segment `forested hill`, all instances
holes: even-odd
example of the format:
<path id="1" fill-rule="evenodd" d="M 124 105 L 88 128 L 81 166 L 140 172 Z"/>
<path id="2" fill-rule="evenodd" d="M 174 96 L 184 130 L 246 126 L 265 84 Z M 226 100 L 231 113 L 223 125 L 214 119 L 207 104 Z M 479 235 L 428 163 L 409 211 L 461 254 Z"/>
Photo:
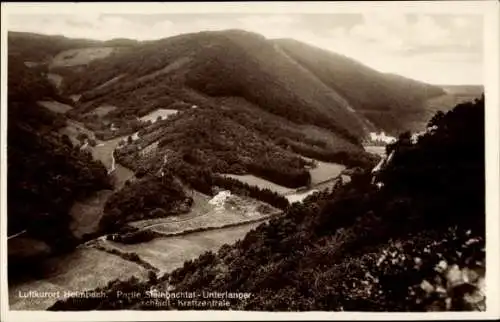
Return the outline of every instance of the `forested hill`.
<path id="1" fill-rule="evenodd" d="M 103 42 L 23 33 L 9 33 L 9 54 L 22 58 L 31 64 L 41 64 L 47 66 L 51 74 L 62 77 L 61 90 L 68 95 L 78 95 L 79 112 L 88 112 L 102 105 L 111 105 L 120 108 L 111 114 L 122 118 L 126 116 L 141 116 L 158 108 L 176 108 L 194 105 L 203 106 L 219 106 L 215 97 L 238 97 L 241 101 L 238 105 L 252 105 L 256 113 L 267 112 L 299 125 L 315 125 L 328 130 L 339 140 L 344 139 L 354 143 L 363 139 L 369 131 L 383 130 L 396 133 L 405 128 L 404 112 L 409 112 L 414 117 L 424 117 L 420 112 L 426 100 L 444 93 L 441 88 L 401 77 L 397 79 L 369 68 L 348 58 L 295 41 L 287 40 L 270 40 L 260 35 L 240 30 L 226 30 L 185 34 L 160 40 L 139 42 L 123 39 L 112 40 Z"/>
<path id="2" fill-rule="evenodd" d="M 153 41 L 135 41 L 124 39 L 98 41 L 23 33 L 9 33 L 9 58 L 45 75 L 56 88 L 57 101 L 64 101 L 73 107 L 65 115 L 82 123 L 102 141 L 136 133 L 139 138 L 117 152 L 117 161 L 135 171 L 152 170 L 167 154 L 170 158 L 169 167 L 178 173 L 194 166 L 216 173 L 251 174 L 290 188 L 304 187 L 311 181 L 304 157 L 321 161 L 338 163 L 351 167 L 357 166 L 370 167 L 377 160 L 363 149 L 362 144 L 372 131 L 400 132 L 408 122 L 427 121 L 424 104 L 427 100 L 443 93 L 441 88 L 381 73 L 344 57 L 296 42 L 271 40 L 257 34 L 240 30 L 195 32 Z M 142 120 L 161 109 L 175 114 L 158 123 Z M 154 147 L 149 159 L 143 158 L 145 147 Z M 187 171 L 189 177 L 195 178 L 194 171 Z M 199 187 L 207 184 L 188 182 Z"/>
<path id="3" fill-rule="evenodd" d="M 122 300 L 116 298 L 117 290 L 146 292 L 151 290 L 176 292 L 213 291 L 251 292 L 250 299 L 232 302 L 232 309 L 259 310 L 342 310 L 397 311 L 484 310 L 485 184 L 484 151 L 484 97 L 474 102 L 461 104 L 445 114 L 439 112 L 429 123 L 429 131 L 414 141 L 409 134 L 402 134 L 397 142 L 387 149 L 395 155 L 373 182 L 371 173 L 367 172 L 353 177 L 351 182 L 335 191 L 318 193 L 309 198 L 305 203 L 292 205 L 283 216 L 261 225 L 247 234 L 245 238 L 233 245 L 225 245 L 216 253 L 207 253 L 159 279 L 153 278 L 146 284 L 133 279 L 127 282 L 113 282 L 106 289 L 107 299 L 79 299 L 57 302 L 51 310 L 126 309 L 159 309 L 155 305 L 148 306 L 143 298 Z M 171 299 L 172 308 L 189 309 L 177 302 Z"/>
<path id="4" fill-rule="evenodd" d="M 325 84 L 337 92 L 349 102 L 354 109 L 378 128 L 395 135 L 404 130 L 414 121 L 425 119 L 425 109 L 423 104 L 428 98 L 440 96 L 445 93 L 442 88 L 393 74 L 381 73 L 347 57 L 302 43 L 292 39 L 279 39 L 274 42 L 300 64 L 311 72 Z"/>
<path id="5" fill-rule="evenodd" d="M 81 198 L 96 190 L 110 187 L 104 166 L 92 160 L 91 156 L 74 148 L 69 139 L 59 135 L 56 131 L 67 123 L 64 117 L 36 104 L 37 100 L 50 99 L 64 100 L 47 80 L 40 70 L 26 67 L 23 61 L 13 56 L 9 58 L 8 79 L 8 108 L 7 155 L 8 177 L 7 181 L 8 209 L 8 236 L 26 230 L 30 237 L 43 240 L 55 249 L 71 247 L 72 236 L 68 227 L 70 220 L 68 213 L 70 207 L 76 199 Z"/>

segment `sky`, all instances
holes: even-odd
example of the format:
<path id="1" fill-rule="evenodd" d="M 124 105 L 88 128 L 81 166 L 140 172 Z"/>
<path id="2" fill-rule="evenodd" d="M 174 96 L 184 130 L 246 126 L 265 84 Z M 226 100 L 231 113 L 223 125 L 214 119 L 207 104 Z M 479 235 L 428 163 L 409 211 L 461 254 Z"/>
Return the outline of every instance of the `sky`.
<path id="1" fill-rule="evenodd" d="M 412 14 L 387 11 L 374 13 L 282 14 L 218 14 L 214 13 L 194 14 L 64 14 L 49 14 L 9 15 L 8 20 L 8 31 L 23 31 L 71 37 L 104 40 L 116 38 L 128 38 L 140 40 L 160 39 L 180 34 L 209 30 L 240 29 L 259 33 L 270 39 L 279 38 L 291 38 L 353 58 L 366 65 L 382 72 L 389 72 L 429 83 L 442 85 L 465 84 L 483 84 L 483 23 L 482 16 L 477 14 Z"/>

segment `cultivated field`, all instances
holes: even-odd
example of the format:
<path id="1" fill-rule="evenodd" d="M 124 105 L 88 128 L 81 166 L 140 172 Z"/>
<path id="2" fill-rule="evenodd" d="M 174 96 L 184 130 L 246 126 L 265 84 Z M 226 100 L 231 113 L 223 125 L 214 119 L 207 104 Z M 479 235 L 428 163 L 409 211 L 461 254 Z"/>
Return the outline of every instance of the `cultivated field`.
<path id="1" fill-rule="evenodd" d="M 245 224 L 231 227 L 188 234 L 180 236 L 157 238 L 151 241 L 143 243 L 127 245 L 110 241 L 99 241 L 103 246 L 108 247 L 115 248 L 123 252 L 134 252 L 138 254 L 141 259 L 149 263 L 159 269 L 159 274 L 165 273 L 182 266 L 186 260 L 194 259 L 206 251 L 217 251 L 223 244 L 231 244 L 244 237 L 247 232 L 261 224 L 259 221 L 253 223 Z"/>
<path id="2" fill-rule="evenodd" d="M 313 186 L 319 183 L 336 177 L 342 173 L 347 167 L 341 164 L 325 162 L 315 160 L 318 166 L 310 170 L 311 178 L 311 185 Z"/>
<path id="3" fill-rule="evenodd" d="M 225 176 L 233 178 L 250 185 L 259 187 L 261 189 L 269 189 L 286 197 L 291 202 L 301 201 L 306 197 L 314 192 L 310 190 L 297 192 L 293 189 L 282 186 L 261 178 L 249 174 L 245 175 L 223 174 Z M 325 162 L 314 160 L 318 165 L 314 168 L 310 169 L 311 179 L 311 186 L 314 187 L 319 184 L 337 177 L 347 168 L 341 164 Z M 313 160 L 308 158 L 303 157 L 306 159 Z"/>
<path id="4" fill-rule="evenodd" d="M 313 189 L 306 192 L 300 193 L 296 193 L 285 195 L 290 204 L 293 203 L 297 202 L 301 202 L 307 197 L 318 191 L 317 189 Z"/>
<path id="5" fill-rule="evenodd" d="M 47 308 L 57 301 L 57 298 L 50 297 L 40 298 L 33 297 L 29 298 L 20 298 L 19 292 L 37 291 L 42 292 L 60 291 L 62 297 L 64 291 L 75 291 L 92 290 L 98 287 L 104 286 L 109 282 L 115 279 L 125 280 L 133 276 L 143 279 L 147 278 L 147 271 L 140 266 L 132 262 L 124 260 L 117 256 L 91 248 L 78 248 L 70 254 L 49 260 L 44 264 L 47 268 L 48 272 L 46 277 L 42 280 L 35 280 L 29 281 L 16 285 L 9 286 L 9 302 L 11 310 L 43 310 Z"/>

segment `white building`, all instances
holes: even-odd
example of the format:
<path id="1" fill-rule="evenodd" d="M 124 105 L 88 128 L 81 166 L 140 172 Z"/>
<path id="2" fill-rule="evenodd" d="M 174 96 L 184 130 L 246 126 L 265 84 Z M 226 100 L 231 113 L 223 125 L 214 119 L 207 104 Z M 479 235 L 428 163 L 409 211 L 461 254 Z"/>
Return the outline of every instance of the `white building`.
<path id="1" fill-rule="evenodd" d="M 217 208 L 223 208 L 226 201 L 231 195 L 231 192 L 226 190 L 222 191 L 221 191 L 215 196 L 210 200 L 207 202 L 212 205 L 213 205 Z"/>
<path id="2" fill-rule="evenodd" d="M 391 136 L 386 135 L 383 131 L 379 133 L 373 132 L 370 133 L 370 140 L 374 142 L 382 142 L 388 144 L 392 143 L 396 141 L 396 138 Z"/>

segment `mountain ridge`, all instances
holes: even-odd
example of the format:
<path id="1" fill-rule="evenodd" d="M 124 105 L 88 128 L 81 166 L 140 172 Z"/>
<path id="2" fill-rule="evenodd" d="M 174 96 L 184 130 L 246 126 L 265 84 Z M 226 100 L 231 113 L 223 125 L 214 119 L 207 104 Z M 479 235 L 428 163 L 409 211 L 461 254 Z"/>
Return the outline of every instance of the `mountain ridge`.
<path id="1" fill-rule="evenodd" d="M 99 61 L 112 64 L 117 71 L 126 65 L 131 73 L 141 72 L 138 68 L 134 67 L 134 57 L 138 58 L 142 65 L 148 65 L 150 71 L 159 70 L 167 64 L 161 65 L 161 61 L 169 58 L 159 57 L 155 50 L 160 50 L 164 55 L 189 56 L 202 54 L 207 61 L 198 62 L 197 68 L 202 68 L 201 72 L 208 73 L 209 78 L 198 79 L 199 71 L 190 71 L 186 67 L 184 77 L 179 75 L 175 77 L 187 78 L 188 86 L 211 95 L 220 93 L 222 91 L 240 94 L 242 90 L 237 88 L 239 83 L 243 81 L 246 92 L 244 96 L 250 97 L 252 101 L 257 102 L 261 105 L 272 105 L 265 107 L 277 109 L 273 105 L 281 104 L 279 99 L 265 100 L 261 97 L 261 89 L 255 88 L 259 95 L 254 95 L 250 89 L 253 81 L 244 78 L 251 76 L 261 81 L 265 80 L 276 86 L 281 87 L 280 92 L 289 91 L 285 99 L 300 105 L 303 104 L 304 98 L 314 92 L 315 98 L 309 97 L 305 106 L 314 107 L 313 114 L 322 109 L 330 110 L 340 118 L 339 123 L 349 123 L 347 131 L 353 133 L 356 137 L 374 128 L 367 129 L 374 120 L 374 116 L 355 117 L 359 120 L 351 120 L 352 108 L 359 114 L 372 114 L 382 107 L 391 110 L 391 107 L 383 106 L 383 102 L 374 108 L 375 104 L 369 104 L 361 108 L 361 103 L 366 103 L 367 98 L 361 100 L 354 98 L 349 83 L 338 85 L 338 77 L 331 81 L 331 75 L 322 75 L 316 71 L 319 66 L 312 67 L 310 63 L 305 64 L 302 58 L 293 47 L 299 44 L 301 48 L 306 48 L 309 53 L 321 52 L 329 55 L 333 62 L 342 65 L 347 61 L 356 68 L 370 71 L 379 78 L 385 75 L 360 63 L 341 55 L 290 39 L 268 39 L 261 35 L 238 29 L 232 29 L 221 31 L 206 31 L 195 33 L 183 34 L 158 40 L 139 41 L 133 46 L 125 47 L 129 49 L 133 47 L 134 50 L 125 50 L 121 53 L 90 62 L 90 72 L 94 77 L 98 74 L 108 75 L 108 72 L 98 73 L 104 71 L 103 66 L 97 67 Z M 74 82 L 75 78 L 81 78 L 83 74 L 79 73 L 68 78 L 66 89 L 70 92 L 77 92 L 86 89 L 78 85 L 81 81 Z M 231 80 L 228 84 L 216 85 L 220 80 L 214 74 L 213 68 L 225 72 L 225 68 L 234 68 L 233 72 L 224 74 L 223 77 Z M 390 121 L 378 122 L 377 127 L 388 132 L 400 128 L 392 124 L 387 125 Z M 283 74 L 282 70 L 292 70 L 289 64 L 294 64 L 302 67 L 302 71 L 293 70 L 291 74 Z M 86 41 L 93 46 L 105 46 L 111 41 Z M 370 89 L 366 85 L 355 94 L 375 98 L 375 95 L 362 94 Z M 273 45 L 274 50 L 282 52 L 286 55 L 289 61 L 283 57 L 278 57 L 268 45 Z M 398 94 L 393 105 L 397 108 L 401 108 L 400 97 L 405 95 Z M 109 77 L 99 76 L 102 80 L 100 85 L 119 75 L 113 74 Z M 435 91 L 430 97 L 443 93 L 439 88 L 427 85 Z M 275 71 L 280 71 L 282 76 L 270 76 L 269 71 L 273 71 L 273 64 Z M 300 75 L 296 81 L 301 83 L 303 89 L 297 86 L 293 86 L 294 79 Z M 248 62 L 250 67 L 238 66 L 238 61 Z M 298 92 L 302 100 L 293 99 L 294 90 Z M 264 56 L 264 52 L 272 54 L 260 61 L 255 57 Z M 323 122 L 325 115 L 320 112 L 321 117 L 313 122 Z M 315 88 L 306 86 L 307 83 L 316 84 Z M 410 81 L 414 83 L 422 83 L 405 78 L 404 81 Z M 342 133 L 344 126 L 336 125 Z M 354 82 L 362 82 L 361 78 L 357 77 Z M 11 39 L 18 35 L 9 33 Z M 266 65 L 266 60 L 271 61 L 271 65 Z M 89 80 L 95 84 L 94 88 L 98 86 L 97 82 Z M 223 62 L 218 61 L 221 57 L 225 57 Z M 224 46 L 223 52 L 217 49 Z M 281 84 L 285 77 L 287 82 Z M 329 90 L 324 89 L 325 84 Z M 86 90 L 91 90 L 87 85 Z M 147 56 L 149 61 L 144 60 Z M 226 61 L 232 59 L 237 61 Z M 350 110 L 348 114 L 345 109 Z M 193 50 L 192 54 L 187 54 Z M 94 70 L 92 65 L 96 65 Z M 318 78 L 322 82 L 317 82 Z M 290 46 L 291 41 L 294 45 Z M 327 119 L 332 116 L 326 116 Z M 121 39 L 125 42 L 129 41 Z M 418 96 L 422 96 L 420 92 Z"/>

